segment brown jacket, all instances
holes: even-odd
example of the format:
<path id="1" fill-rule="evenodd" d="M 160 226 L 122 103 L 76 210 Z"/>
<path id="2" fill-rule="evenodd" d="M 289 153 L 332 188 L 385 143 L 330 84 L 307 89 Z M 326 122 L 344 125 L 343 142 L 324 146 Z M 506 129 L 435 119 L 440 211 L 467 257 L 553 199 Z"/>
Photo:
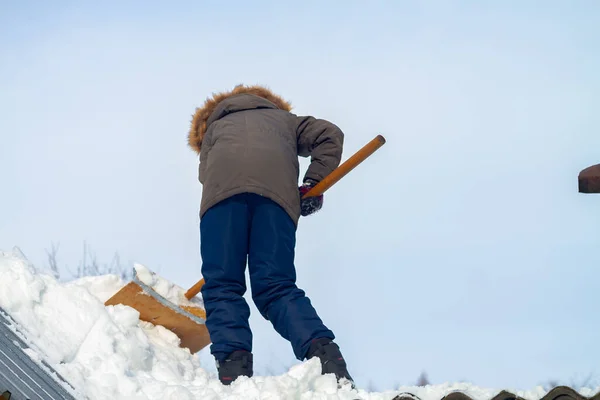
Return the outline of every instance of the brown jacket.
<path id="1" fill-rule="evenodd" d="M 343 132 L 335 125 L 330 122 L 310 116 L 298 116 L 290 112 L 291 104 L 264 87 L 239 85 L 229 92 L 216 94 L 195 111 L 188 136 L 188 144 L 200 156 L 199 179 L 203 186 L 200 208 L 200 218 L 213 205 L 233 195 L 246 192 L 259 194 L 268 197 L 280 205 L 297 224 L 300 214 L 300 197 L 298 189 L 299 167 L 298 156 L 311 157 L 310 165 L 304 177 L 320 181 L 340 164 L 343 146 Z"/>

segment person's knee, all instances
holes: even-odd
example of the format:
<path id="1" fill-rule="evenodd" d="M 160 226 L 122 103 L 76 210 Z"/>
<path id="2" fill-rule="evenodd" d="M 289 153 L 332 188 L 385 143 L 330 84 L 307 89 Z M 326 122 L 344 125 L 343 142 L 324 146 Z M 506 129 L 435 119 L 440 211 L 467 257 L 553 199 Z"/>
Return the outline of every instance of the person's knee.
<path id="1" fill-rule="evenodd" d="M 201 291 L 204 302 L 211 301 L 213 302 L 218 301 L 241 301 L 246 291 L 246 286 L 235 282 L 219 282 L 218 284 L 212 285 L 205 284 Z"/>
<path id="2" fill-rule="evenodd" d="M 295 283 L 291 282 L 276 282 L 262 287 L 261 290 L 253 291 L 253 299 L 254 303 L 261 314 L 265 319 L 270 320 L 269 316 L 272 310 L 277 308 L 284 307 L 295 299 L 305 296 L 304 291 L 303 291 L 297 287 Z"/>

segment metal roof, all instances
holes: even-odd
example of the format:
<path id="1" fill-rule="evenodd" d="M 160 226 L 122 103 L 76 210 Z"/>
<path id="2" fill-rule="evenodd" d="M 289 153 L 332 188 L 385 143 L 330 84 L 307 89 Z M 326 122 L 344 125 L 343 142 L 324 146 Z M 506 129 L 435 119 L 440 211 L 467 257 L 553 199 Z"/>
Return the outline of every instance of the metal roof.
<path id="1" fill-rule="evenodd" d="M 5 400 L 76 400 L 67 388 L 74 393 L 74 389 L 49 365 L 43 361 L 39 362 L 33 360 L 27 353 L 31 351 L 38 352 L 28 346 L 22 338 L 26 337 L 21 327 L 0 307 L 0 399 Z"/>
<path id="2" fill-rule="evenodd" d="M 582 395 L 572 388 L 565 386 L 557 386 L 549 391 L 542 397 L 538 400 L 600 400 L 600 391 L 590 398 Z M 499 393 L 487 400 L 527 400 L 509 391 L 500 391 Z M 447 394 L 439 400 L 475 400 L 465 393 L 458 391 Z M 409 393 L 406 393 L 395 396 L 392 400 L 419 400 L 417 397 Z"/>

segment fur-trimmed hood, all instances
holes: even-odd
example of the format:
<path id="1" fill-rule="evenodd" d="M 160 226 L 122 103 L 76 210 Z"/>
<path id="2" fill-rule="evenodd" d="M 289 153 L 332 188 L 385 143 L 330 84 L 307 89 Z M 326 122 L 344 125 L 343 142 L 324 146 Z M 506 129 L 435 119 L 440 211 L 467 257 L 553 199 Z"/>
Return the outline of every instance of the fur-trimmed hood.
<path id="1" fill-rule="evenodd" d="M 259 85 L 248 86 L 242 85 L 238 85 L 232 90 L 227 92 L 213 93 L 212 97 L 207 98 L 203 106 L 196 109 L 191 122 L 191 126 L 188 135 L 188 144 L 195 152 L 199 154 L 201 150 L 201 146 L 204 135 L 208 127 L 216 118 L 211 118 L 211 116 L 224 101 L 229 99 L 234 96 L 246 94 L 257 96 L 270 102 L 276 108 L 287 111 L 291 111 L 292 107 L 290 103 L 267 88 Z M 257 107 L 248 106 L 245 109 Z M 230 112 L 236 110 L 227 110 Z M 245 108 L 237 108 L 239 110 Z M 226 113 L 228 111 L 221 110 Z"/>

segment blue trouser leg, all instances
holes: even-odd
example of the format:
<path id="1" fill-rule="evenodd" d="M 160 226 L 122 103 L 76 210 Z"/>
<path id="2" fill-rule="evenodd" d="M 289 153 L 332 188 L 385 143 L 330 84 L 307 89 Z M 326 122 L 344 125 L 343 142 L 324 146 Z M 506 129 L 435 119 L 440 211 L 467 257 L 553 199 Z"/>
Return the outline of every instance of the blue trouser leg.
<path id="1" fill-rule="evenodd" d="M 212 342 L 211 353 L 220 361 L 233 351 L 242 349 L 252 351 L 252 335 L 248 322 L 250 310 L 243 296 L 246 290 L 245 271 L 248 250 L 249 212 L 246 196 L 234 196 L 210 208 L 203 216 L 200 223 L 202 269 L 201 271 L 205 281 L 201 291 L 207 316 L 206 324 Z"/>
<path id="2" fill-rule="evenodd" d="M 296 227 L 289 215 L 276 203 L 267 198 L 255 195 L 248 196 L 251 211 L 249 253 L 248 263 L 253 300 L 263 317 L 270 321 L 277 332 L 291 343 L 296 358 L 302 361 L 313 339 L 323 337 L 334 339 L 334 333 L 325 326 L 303 290 L 296 287 L 296 273 L 294 264 L 296 237 Z"/>

